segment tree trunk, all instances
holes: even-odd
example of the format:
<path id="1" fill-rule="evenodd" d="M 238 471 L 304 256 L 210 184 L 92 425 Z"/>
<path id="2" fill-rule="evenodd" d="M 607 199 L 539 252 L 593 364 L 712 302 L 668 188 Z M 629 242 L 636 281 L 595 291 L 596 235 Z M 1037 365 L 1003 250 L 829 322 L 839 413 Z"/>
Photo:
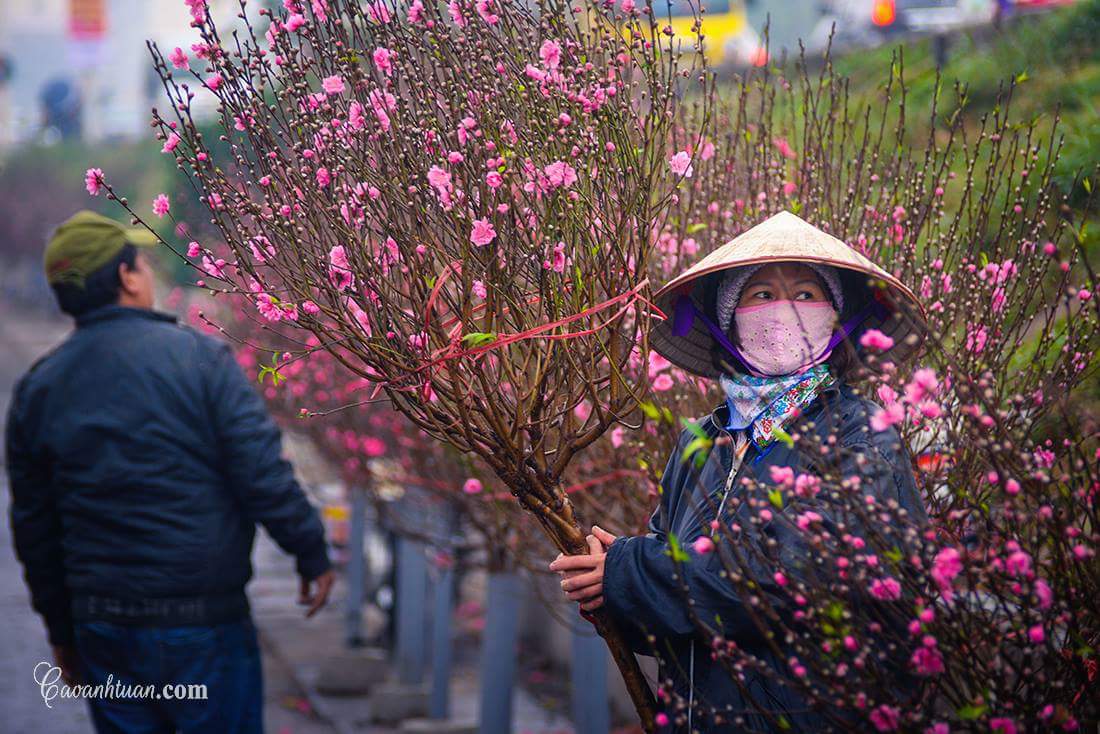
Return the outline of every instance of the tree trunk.
<path id="1" fill-rule="evenodd" d="M 589 614 L 597 632 L 604 639 L 621 674 L 632 702 L 636 710 L 643 728 L 649 734 L 656 731 L 656 708 L 654 696 L 642 672 L 635 656 L 620 634 L 617 627 L 605 609 L 601 608 Z"/>

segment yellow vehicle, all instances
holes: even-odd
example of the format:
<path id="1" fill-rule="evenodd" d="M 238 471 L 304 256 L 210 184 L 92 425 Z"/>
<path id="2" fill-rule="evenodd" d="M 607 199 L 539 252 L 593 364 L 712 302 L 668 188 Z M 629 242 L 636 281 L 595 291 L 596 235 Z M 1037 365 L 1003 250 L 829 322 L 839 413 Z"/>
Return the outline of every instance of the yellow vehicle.
<path id="1" fill-rule="evenodd" d="M 711 67 L 763 65 L 766 61 L 766 52 L 759 34 L 749 25 L 743 0 L 702 0 L 696 3 L 685 0 L 653 0 L 653 12 L 659 28 L 671 26 L 675 39 L 680 40 L 686 50 L 694 42 L 696 11 L 701 4 L 705 11 L 700 16 L 704 53 Z"/>

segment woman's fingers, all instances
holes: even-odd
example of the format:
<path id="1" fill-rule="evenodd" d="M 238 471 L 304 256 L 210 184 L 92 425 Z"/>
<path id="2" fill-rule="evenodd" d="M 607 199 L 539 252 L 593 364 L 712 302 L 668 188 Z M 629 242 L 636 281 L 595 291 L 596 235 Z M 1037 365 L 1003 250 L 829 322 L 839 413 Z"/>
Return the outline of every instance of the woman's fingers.
<path id="1" fill-rule="evenodd" d="M 589 572 L 580 574 L 566 579 L 561 582 L 561 587 L 564 591 L 569 592 L 573 591 L 602 582 L 603 573 L 602 570 L 597 568 Z"/>
<path id="2" fill-rule="evenodd" d="M 605 547 L 610 545 L 618 538 L 595 524 L 592 528 L 592 533 Z"/>
<path id="3" fill-rule="evenodd" d="M 603 597 L 602 595 L 587 602 L 582 603 L 579 605 L 581 610 L 586 611 L 591 611 L 603 606 Z"/>
<path id="4" fill-rule="evenodd" d="M 603 555 L 598 556 L 590 555 L 576 555 L 574 556 L 562 556 L 558 558 L 549 565 L 550 570 L 556 572 L 581 569 L 585 570 L 589 570 L 597 566 Z"/>
<path id="5" fill-rule="evenodd" d="M 602 596 L 602 583 L 599 583 L 589 586 L 567 593 L 566 597 L 572 601 L 586 602 L 593 599 L 593 597 Z"/>
<path id="6" fill-rule="evenodd" d="M 605 553 L 605 549 L 599 538 L 591 534 L 585 537 L 589 548 L 590 554 L 595 555 L 599 555 Z"/>

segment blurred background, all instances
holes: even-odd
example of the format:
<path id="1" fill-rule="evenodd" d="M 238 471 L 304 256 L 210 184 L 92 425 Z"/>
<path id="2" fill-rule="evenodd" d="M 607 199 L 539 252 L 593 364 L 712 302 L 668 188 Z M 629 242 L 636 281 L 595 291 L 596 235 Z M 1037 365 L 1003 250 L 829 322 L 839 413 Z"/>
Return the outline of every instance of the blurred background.
<path id="1" fill-rule="evenodd" d="M 149 113 L 164 97 L 145 43 L 188 49 L 194 40 L 183 0 L 0 0 L 0 407 L 5 410 L 14 380 L 70 328 L 55 307 L 41 271 L 41 249 L 53 228 L 80 207 L 119 217 L 118 205 L 84 191 L 84 171 L 101 167 L 112 185 L 143 206 L 161 191 L 170 194 L 178 221 L 199 207 L 148 127 Z M 803 49 L 812 64 L 831 44 L 833 64 L 852 79 L 850 94 L 870 98 L 880 90 L 897 48 L 902 47 L 910 104 L 930 110 L 940 71 L 945 86 L 960 80 L 967 84 L 968 113 L 976 118 L 993 107 L 999 89 L 1010 80 L 1020 85 L 1013 105 L 1021 119 L 1041 117 L 1040 128 L 1059 114 L 1065 139 L 1058 180 L 1073 205 L 1079 195 L 1074 172 L 1100 164 L 1100 0 L 710 0 L 702 23 L 707 52 L 726 80 L 753 66 L 786 64 Z M 328 611 L 306 624 L 293 605 L 295 579 L 291 564 L 263 540 L 256 552 L 257 579 L 249 588 L 264 641 L 268 730 L 281 733 L 318 731 L 395 731 L 399 721 L 441 704 L 431 689 L 432 594 L 448 564 L 432 562 L 424 544 L 406 545 L 339 483 L 339 473 L 304 439 L 290 433 L 287 450 L 322 511 L 346 578 Z M 530 583 L 516 586 L 511 607 L 518 622 L 519 647 L 513 731 L 601 733 L 629 712 L 615 673 L 586 677 L 587 699 L 570 693 L 570 670 L 607 667 L 601 645 L 569 622 L 569 614 L 544 603 L 549 590 Z M 0 703 L 0 731 L 91 732 L 82 701 L 65 701 L 47 711 L 30 676 L 35 662 L 49 658 L 44 631 L 30 608 L 4 523 L 0 533 L 0 613 L 7 622 L 0 630 L 0 685 L 7 694 Z M 454 640 L 445 711 L 456 728 L 444 730 L 438 721 L 419 731 L 471 731 L 479 702 L 475 677 L 486 627 L 484 596 L 491 582 L 484 570 L 466 573 L 454 604 L 453 627 L 438 633 Z M 396 666 L 415 691 L 384 689 L 396 721 L 364 718 L 363 698 L 378 690 L 376 677 Z M 195 277 L 177 258 L 164 254 L 162 307 L 176 311 L 187 301 L 180 293 Z M 686 33 L 692 24 L 689 0 L 657 2 L 675 29 Z M 238 23 L 239 0 L 209 0 L 210 12 L 222 28 Z M 413 621 L 402 630 L 393 623 L 401 583 L 408 596 L 402 614 Z M 931 121 L 907 131 L 914 141 L 928 135 Z M 398 659 L 372 657 L 377 646 L 397 650 Z M 539 699 L 524 691 L 530 682 L 538 682 Z"/>

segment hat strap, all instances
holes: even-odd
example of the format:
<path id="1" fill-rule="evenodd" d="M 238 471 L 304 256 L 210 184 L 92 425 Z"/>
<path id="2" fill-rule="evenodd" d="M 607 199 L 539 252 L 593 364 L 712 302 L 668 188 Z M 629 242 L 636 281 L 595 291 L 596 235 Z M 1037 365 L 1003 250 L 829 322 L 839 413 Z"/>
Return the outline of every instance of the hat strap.
<path id="1" fill-rule="evenodd" d="M 715 340 L 752 373 L 757 372 L 731 342 L 722 330 L 704 313 L 696 307 L 689 295 L 681 295 L 675 304 L 672 332 L 674 336 L 683 337 L 689 333 L 696 317 L 700 318 Z M 871 298 L 870 303 L 845 322 L 839 330 L 835 330 L 826 347 L 815 362 L 827 357 L 842 340 L 848 337 L 855 328 L 872 314 L 883 320 L 888 316 L 887 309 L 875 298 Z"/>

